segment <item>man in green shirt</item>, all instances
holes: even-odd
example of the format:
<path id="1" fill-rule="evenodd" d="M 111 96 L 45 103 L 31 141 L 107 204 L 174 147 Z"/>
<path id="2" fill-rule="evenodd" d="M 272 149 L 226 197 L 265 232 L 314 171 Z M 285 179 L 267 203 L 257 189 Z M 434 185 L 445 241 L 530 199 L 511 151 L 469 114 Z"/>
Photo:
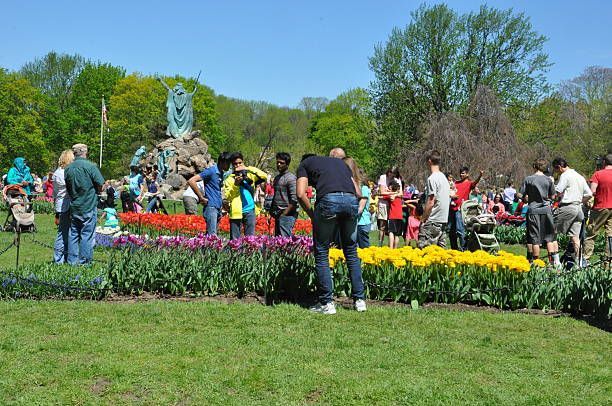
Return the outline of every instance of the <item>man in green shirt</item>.
<path id="1" fill-rule="evenodd" d="M 65 169 L 65 176 L 66 188 L 71 200 L 70 208 L 71 222 L 69 234 L 67 262 L 72 265 L 81 264 L 90 264 L 93 258 L 94 236 L 97 220 L 97 210 L 98 196 L 104 183 L 104 179 L 96 165 L 86 159 L 88 150 L 86 144 L 75 144 L 72 148 L 76 159 Z"/>

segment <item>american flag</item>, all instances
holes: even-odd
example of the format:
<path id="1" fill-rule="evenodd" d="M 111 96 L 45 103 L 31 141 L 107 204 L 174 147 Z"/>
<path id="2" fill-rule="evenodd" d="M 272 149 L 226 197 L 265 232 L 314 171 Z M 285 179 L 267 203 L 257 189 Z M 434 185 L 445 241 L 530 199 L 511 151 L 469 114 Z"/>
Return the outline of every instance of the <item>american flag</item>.
<path id="1" fill-rule="evenodd" d="M 102 107 L 101 109 L 102 113 L 102 117 L 104 125 L 106 125 L 108 124 L 107 111 L 104 99 L 104 96 L 102 99 Z"/>

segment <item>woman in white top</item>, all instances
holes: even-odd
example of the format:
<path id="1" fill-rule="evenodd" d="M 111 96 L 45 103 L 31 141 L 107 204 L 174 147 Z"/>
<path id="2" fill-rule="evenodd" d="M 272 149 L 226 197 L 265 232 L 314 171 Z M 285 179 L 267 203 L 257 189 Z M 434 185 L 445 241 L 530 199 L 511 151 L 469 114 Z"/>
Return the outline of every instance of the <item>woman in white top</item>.
<path id="1" fill-rule="evenodd" d="M 55 223 L 58 227 L 57 234 L 54 246 L 54 263 L 66 263 L 68 247 L 68 240 L 70 225 L 70 198 L 67 193 L 64 175 L 64 169 L 75 159 L 72 150 L 66 150 L 62 152 L 58 161 L 58 168 L 53 174 L 52 178 L 53 184 L 53 195 L 55 207 Z"/>

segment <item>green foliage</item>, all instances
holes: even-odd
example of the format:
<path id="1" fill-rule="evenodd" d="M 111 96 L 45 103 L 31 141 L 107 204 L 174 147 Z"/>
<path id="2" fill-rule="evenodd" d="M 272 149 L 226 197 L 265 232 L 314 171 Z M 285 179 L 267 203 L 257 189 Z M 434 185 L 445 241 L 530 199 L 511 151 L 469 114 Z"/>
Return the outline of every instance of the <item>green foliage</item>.
<path id="1" fill-rule="evenodd" d="M 512 245 L 517 244 L 526 244 L 526 227 L 502 226 L 498 226 L 494 228 L 494 233 L 499 243 Z M 594 251 L 596 253 L 604 253 L 605 251 L 606 237 L 603 229 L 596 237 Z M 557 240 L 562 251 L 563 249 L 568 246 L 569 238 L 566 234 L 557 234 Z"/>
<path id="2" fill-rule="evenodd" d="M 534 308 L 559 310 L 608 317 L 612 316 L 612 270 L 596 267 L 561 273 L 535 268 L 528 272 L 512 271 L 502 268 L 495 271 L 468 265 L 459 265 L 454 268 L 438 265 L 423 267 L 409 265 L 399 268 L 387 263 L 386 265 L 363 265 L 363 276 L 369 299 L 390 300 L 408 303 L 412 301 L 451 303 L 465 302 L 493 306 L 504 309 Z M 196 250 L 172 249 L 126 248 L 108 264 L 108 279 L 118 293 L 140 293 L 144 291 L 178 295 L 189 293 L 208 295 L 234 293 L 241 296 L 250 291 L 273 297 L 302 294 L 314 291 L 313 257 L 287 251 L 249 251 L 226 249 L 219 251 L 211 249 Z M 339 261 L 334 270 L 335 295 L 350 295 L 350 280 L 345 264 Z"/>
<path id="3" fill-rule="evenodd" d="M 313 114 L 313 110 L 294 109 L 275 106 L 269 103 L 234 99 L 223 96 L 217 96 L 217 109 L 219 117 L 219 125 L 226 138 L 223 150 L 230 151 L 241 151 L 246 158 L 248 164 L 253 165 L 259 164 L 260 168 L 272 173 L 275 167 L 274 154 L 281 151 L 288 152 L 294 157 L 290 167 L 296 168 L 299 163 L 300 155 L 313 150 L 312 144 L 307 137 L 310 124 L 309 116 Z"/>
<path id="4" fill-rule="evenodd" d="M 374 152 L 371 145 L 371 140 L 375 130 L 375 124 L 370 109 L 371 103 L 369 95 L 364 89 L 357 88 L 348 91 L 340 95 L 326 106 L 325 111 L 316 115 L 312 120 L 309 137 L 317 147 L 319 152 L 326 155 L 333 147 L 340 147 L 344 148 L 348 156 L 355 158 L 359 166 L 369 173 L 376 169 Z"/>
<path id="5" fill-rule="evenodd" d="M 107 148 L 105 162 L 108 160 L 110 173 L 116 176 L 125 172 L 134 150 L 143 144 L 149 148 L 167 137 L 165 131 L 167 125 L 166 116 L 166 105 L 167 92 L 155 78 L 138 74 L 131 74 L 118 81 L 108 104 L 110 133 L 106 137 Z M 201 130 L 203 139 L 209 144 L 210 151 L 214 155 L 220 151 L 219 147 L 223 141 L 223 136 L 219 127 L 213 91 L 206 86 L 198 85 L 198 90 L 194 98 L 194 113 L 195 117 L 194 130 Z M 182 82 L 187 90 L 191 92 L 195 84 L 195 80 L 178 76 L 164 79 L 171 88 L 178 82 Z"/>
<path id="6" fill-rule="evenodd" d="M 77 267 L 65 265 L 60 266 L 50 263 L 41 263 L 19 267 L 19 271 L 10 271 L 6 270 L 0 271 L 0 298 L 71 298 L 98 299 L 106 296 L 109 285 L 106 276 L 106 270 L 98 266 L 86 267 Z"/>
<path id="7" fill-rule="evenodd" d="M 525 109 L 518 106 L 510 110 L 516 132 L 527 144 L 543 147 L 542 156 L 564 156 L 572 167 L 589 176 L 594 170 L 594 158 L 612 150 L 612 124 L 610 120 L 612 109 L 612 68 L 587 67 L 580 76 L 561 84 L 559 91 L 544 99 L 531 109 Z"/>
<path id="8" fill-rule="evenodd" d="M 59 108 L 60 113 L 66 111 L 69 105 L 73 86 L 85 64 L 85 59 L 79 55 L 57 54 L 54 50 L 41 58 L 37 58 L 33 61 L 25 64 L 20 70 L 20 74 L 24 76 L 32 85 L 40 89 L 43 94 L 49 96 L 49 100 L 56 104 Z"/>
<path id="9" fill-rule="evenodd" d="M 233 293 L 241 296 L 249 292 L 278 295 L 289 284 L 295 289 L 309 289 L 314 281 L 314 275 L 308 271 L 313 266 L 314 258 L 294 253 L 266 253 L 262 251 L 245 252 L 241 250 L 224 250 L 220 252 L 212 249 L 193 251 L 177 248 L 170 250 L 150 250 L 126 249 L 108 265 L 108 277 L 118 293 L 140 293 L 144 291 L 180 295 L 190 292 L 196 294 L 213 295 Z"/>
<path id="10" fill-rule="evenodd" d="M 0 68 L 0 170 L 4 172 L 10 168 L 15 157 L 22 156 L 26 158 L 33 172 L 43 172 L 47 170 L 52 161 L 50 153 L 43 139 L 43 122 L 42 117 L 45 103 L 44 98 L 38 90 L 32 86 L 28 81 L 16 74 L 10 74 Z"/>
<path id="11" fill-rule="evenodd" d="M 377 45 L 370 60 L 370 67 L 375 76 L 371 89 L 375 116 L 381 134 L 373 141 L 379 153 L 393 160 L 399 152 L 412 146 L 420 137 L 415 130 L 429 112 L 442 113 L 465 108 L 479 85 L 486 85 L 498 95 L 503 105 L 519 104 L 533 104 L 546 89 L 543 74 L 549 65 L 543 46 L 546 39 L 534 31 L 528 18 L 523 13 L 513 14 L 512 10 L 502 11 L 482 5 L 478 13 L 459 15 L 444 4 L 431 6 L 423 5 L 412 14 L 411 22 L 403 29 L 394 28 L 385 44 Z"/>
<path id="12" fill-rule="evenodd" d="M 92 146 L 89 155 L 91 161 L 99 162 L 99 149 L 92 147 L 99 144 L 100 132 L 102 96 L 108 104 L 118 81 L 125 77 L 125 72 L 123 68 L 101 63 L 87 62 L 75 81 L 72 91 L 70 110 L 70 130 L 63 139 L 56 143 L 51 140 L 50 145 L 56 145 L 65 149 L 71 145 L 79 142 Z M 62 151 L 56 150 L 57 154 Z"/>

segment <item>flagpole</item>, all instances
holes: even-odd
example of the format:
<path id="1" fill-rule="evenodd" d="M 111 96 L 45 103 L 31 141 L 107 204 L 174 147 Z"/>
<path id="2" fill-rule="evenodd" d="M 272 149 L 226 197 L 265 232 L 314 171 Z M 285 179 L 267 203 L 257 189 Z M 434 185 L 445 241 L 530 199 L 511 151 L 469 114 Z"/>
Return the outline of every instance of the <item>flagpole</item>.
<path id="1" fill-rule="evenodd" d="M 99 163 L 99 167 L 101 170 L 102 166 L 102 161 L 103 141 L 103 137 L 104 117 L 104 109 L 105 105 L 104 100 L 104 95 L 102 98 L 101 117 L 100 138 L 100 144 Z"/>

